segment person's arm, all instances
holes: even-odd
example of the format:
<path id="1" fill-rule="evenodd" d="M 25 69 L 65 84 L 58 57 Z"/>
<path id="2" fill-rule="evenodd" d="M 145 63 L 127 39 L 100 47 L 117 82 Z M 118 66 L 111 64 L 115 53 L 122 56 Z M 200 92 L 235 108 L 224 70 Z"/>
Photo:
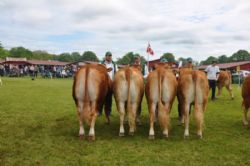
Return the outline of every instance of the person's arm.
<path id="1" fill-rule="evenodd" d="M 207 74 L 209 66 L 207 66 L 205 70 L 204 70 L 206 74 Z"/>
<path id="2" fill-rule="evenodd" d="M 216 76 L 216 80 L 218 80 L 220 71 L 219 67 L 217 66 Z"/>

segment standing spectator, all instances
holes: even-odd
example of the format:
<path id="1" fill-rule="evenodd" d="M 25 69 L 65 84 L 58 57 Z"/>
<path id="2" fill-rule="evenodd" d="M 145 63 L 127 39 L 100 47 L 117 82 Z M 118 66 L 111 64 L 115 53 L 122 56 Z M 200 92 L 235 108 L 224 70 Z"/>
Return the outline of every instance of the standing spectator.
<path id="1" fill-rule="evenodd" d="M 0 64 L 0 76 L 4 76 L 4 66 Z"/>
<path id="2" fill-rule="evenodd" d="M 28 68 L 27 64 L 24 68 L 24 74 L 27 75 L 28 75 Z"/>
<path id="3" fill-rule="evenodd" d="M 112 71 L 108 72 L 108 74 L 111 80 L 113 81 L 114 77 L 115 74 L 118 69 L 117 70 L 117 66 L 112 59 L 112 53 L 108 51 L 105 55 L 105 59 L 100 63 L 103 64 L 108 68 L 112 68 Z M 110 92 L 106 99 L 105 106 L 105 108 L 106 122 L 108 125 L 110 122 L 110 118 L 112 103 L 112 92 Z M 102 110 L 101 109 L 99 113 L 102 114 Z"/>
<path id="4" fill-rule="evenodd" d="M 56 66 L 53 66 L 52 70 L 53 76 L 54 77 L 56 77 L 56 73 L 57 69 Z"/>
<path id="5" fill-rule="evenodd" d="M 219 67 L 216 65 L 216 61 L 214 59 L 212 62 L 212 65 L 209 65 L 205 70 L 206 74 L 207 72 L 207 77 L 209 82 L 209 86 L 211 90 L 212 88 L 212 95 L 211 97 L 212 101 L 216 100 L 215 94 L 216 90 L 216 82 L 218 78 L 218 75 L 220 71 Z"/>
<path id="6" fill-rule="evenodd" d="M 30 75 L 33 81 L 35 78 L 34 79 L 35 74 L 34 76 L 35 72 L 34 74 L 35 70 L 35 67 L 32 65 L 31 64 L 29 71 L 30 69 Z"/>
<path id="7" fill-rule="evenodd" d="M 34 77 L 38 78 L 37 77 L 38 75 L 38 71 L 39 69 L 37 65 L 35 65 L 34 70 Z"/>
<path id="8" fill-rule="evenodd" d="M 42 76 L 44 76 L 45 72 L 45 69 L 43 65 L 41 66 L 40 67 L 40 71 Z"/>
<path id="9" fill-rule="evenodd" d="M 146 78 L 147 77 L 149 73 L 147 65 L 141 62 L 141 58 L 139 54 L 136 54 L 134 58 L 134 63 L 132 64 L 136 65 L 140 65 L 141 67 L 141 71 L 144 78 Z"/>
<path id="10" fill-rule="evenodd" d="M 187 68 L 193 69 L 194 68 L 193 64 L 193 60 L 191 58 L 187 58 L 187 64 L 184 66 Z"/>

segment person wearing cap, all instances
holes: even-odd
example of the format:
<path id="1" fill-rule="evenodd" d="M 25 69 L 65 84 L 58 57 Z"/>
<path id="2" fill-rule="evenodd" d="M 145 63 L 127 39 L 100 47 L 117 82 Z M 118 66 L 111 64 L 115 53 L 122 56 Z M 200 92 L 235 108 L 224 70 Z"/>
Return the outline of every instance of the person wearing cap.
<path id="1" fill-rule="evenodd" d="M 216 82 L 218 78 L 219 72 L 220 74 L 220 70 L 219 67 L 216 65 L 216 61 L 214 59 L 212 62 L 212 65 L 207 66 L 207 68 L 205 70 L 206 74 L 207 72 L 207 77 L 209 82 L 209 86 L 211 90 L 212 88 L 212 94 L 211 98 L 213 101 L 217 98 L 215 96 L 216 88 Z"/>
<path id="2" fill-rule="evenodd" d="M 141 69 L 143 69 L 141 71 L 144 78 L 146 78 L 147 77 L 149 73 L 147 65 L 145 65 L 145 64 L 141 62 L 141 58 L 139 54 L 135 54 L 134 61 L 134 63 L 132 64 L 137 65 L 141 65 Z"/>
<path id="3" fill-rule="evenodd" d="M 103 61 L 100 63 L 106 66 L 106 68 L 112 68 L 112 69 L 108 74 L 111 80 L 113 81 L 114 77 L 115 74 L 118 69 L 117 70 L 117 65 L 115 63 L 112 59 L 112 54 L 110 51 L 106 52 L 105 57 Z M 106 118 L 106 123 L 109 124 L 110 122 L 110 117 L 112 105 L 112 93 L 108 93 L 111 94 L 107 96 L 105 104 L 105 109 L 104 107 Z M 102 110 L 100 110 L 99 113 L 100 116 L 102 114 Z"/>
<path id="4" fill-rule="evenodd" d="M 165 63 L 169 62 L 168 61 L 167 59 L 162 57 L 161 59 L 160 57 L 160 62 Z"/>
<path id="5" fill-rule="evenodd" d="M 187 58 L 187 64 L 184 66 L 187 68 L 193 69 L 192 59 L 191 58 Z"/>
<path id="6" fill-rule="evenodd" d="M 110 51 L 106 52 L 104 60 L 100 63 L 104 65 L 108 68 L 112 68 L 112 71 L 108 72 L 108 74 L 111 80 L 113 81 L 114 77 L 115 74 L 118 69 L 117 70 L 117 65 L 115 63 L 112 59 L 112 54 Z"/>

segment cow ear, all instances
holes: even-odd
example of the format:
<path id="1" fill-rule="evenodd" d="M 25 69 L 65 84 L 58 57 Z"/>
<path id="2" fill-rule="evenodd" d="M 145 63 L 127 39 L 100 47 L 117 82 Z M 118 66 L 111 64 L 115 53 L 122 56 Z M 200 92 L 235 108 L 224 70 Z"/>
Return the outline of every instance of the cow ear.
<path id="1" fill-rule="evenodd" d="M 109 72 L 113 70 L 111 67 L 109 68 L 107 68 L 107 72 Z"/>

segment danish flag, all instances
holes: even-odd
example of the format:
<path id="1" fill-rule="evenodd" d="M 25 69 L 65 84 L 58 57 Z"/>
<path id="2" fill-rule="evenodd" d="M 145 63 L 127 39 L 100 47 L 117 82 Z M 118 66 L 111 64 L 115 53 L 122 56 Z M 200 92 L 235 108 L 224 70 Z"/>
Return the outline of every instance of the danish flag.
<path id="1" fill-rule="evenodd" d="M 154 55 L 154 52 L 151 47 L 149 43 L 148 42 L 148 46 L 146 52 L 151 55 Z"/>

